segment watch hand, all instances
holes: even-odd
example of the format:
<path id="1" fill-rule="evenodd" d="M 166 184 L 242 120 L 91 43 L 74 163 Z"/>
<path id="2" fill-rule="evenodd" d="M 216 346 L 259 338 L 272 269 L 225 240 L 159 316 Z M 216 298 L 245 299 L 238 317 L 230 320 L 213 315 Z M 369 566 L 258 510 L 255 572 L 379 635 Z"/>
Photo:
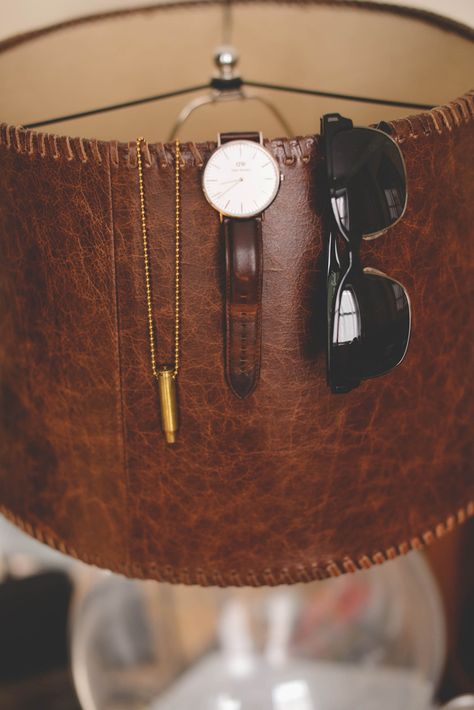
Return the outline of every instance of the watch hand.
<path id="1" fill-rule="evenodd" d="M 239 178 L 237 181 L 233 182 L 233 184 L 225 190 L 217 195 L 220 197 L 221 197 L 227 192 L 233 188 L 238 182 L 242 182 L 243 180 L 243 178 Z"/>
<path id="2" fill-rule="evenodd" d="M 222 185 L 231 184 L 229 183 L 234 183 L 238 182 L 242 180 L 242 178 L 237 178 L 230 181 L 226 181 L 219 183 Z"/>

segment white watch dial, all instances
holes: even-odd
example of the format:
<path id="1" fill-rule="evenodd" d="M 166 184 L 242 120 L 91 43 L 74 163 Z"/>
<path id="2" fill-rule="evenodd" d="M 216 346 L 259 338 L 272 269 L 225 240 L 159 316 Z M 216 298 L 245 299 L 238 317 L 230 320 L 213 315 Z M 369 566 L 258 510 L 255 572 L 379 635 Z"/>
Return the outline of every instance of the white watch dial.
<path id="1" fill-rule="evenodd" d="M 277 163 L 269 151 L 258 143 L 243 139 L 228 142 L 214 151 L 206 164 L 203 175 L 203 188 L 205 196 L 212 206 L 223 215 L 240 218 L 251 217 L 261 213 L 270 205 L 277 195 L 280 183 L 280 171 Z"/>

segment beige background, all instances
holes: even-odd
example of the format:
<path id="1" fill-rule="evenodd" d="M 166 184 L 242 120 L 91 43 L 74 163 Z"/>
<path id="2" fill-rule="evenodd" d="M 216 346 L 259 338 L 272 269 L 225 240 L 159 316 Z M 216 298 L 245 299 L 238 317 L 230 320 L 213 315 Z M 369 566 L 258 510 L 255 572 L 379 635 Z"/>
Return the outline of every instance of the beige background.
<path id="1" fill-rule="evenodd" d="M 24 31 L 81 15 L 123 7 L 136 6 L 147 4 L 146 0 L 40 0 L 16 0 L 3 10 L 0 28 L 0 38 Z M 470 25 L 474 27 L 474 0 L 397 0 L 396 4 L 422 8 L 428 10 L 434 11 Z M 393 2 L 393 0 L 385 0 L 385 2 Z"/>
<path id="2" fill-rule="evenodd" d="M 285 2 L 271 6 L 272 22 L 268 23 L 268 8 L 241 4 L 233 15 L 232 40 L 240 54 L 239 71 L 250 79 L 290 85 L 310 88 L 440 106 L 471 89 L 474 46 L 468 40 L 435 27 L 393 14 L 344 10 L 345 21 L 341 24 L 338 12 L 325 6 L 288 6 Z M 212 52 L 222 40 L 222 8 L 213 4 L 171 12 L 133 15 L 113 22 L 88 24 L 38 38 L 0 56 L 0 120 L 16 125 L 26 125 L 55 117 L 206 82 L 213 71 Z M 283 128 L 260 101 L 230 102 L 209 105 L 194 114 L 178 132 L 180 140 L 208 141 L 213 139 L 218 131 L 234 130 L 238 119 L 239 130 L 251 130 L 258 124 L 266 137 L 313 135 L 321 115 L 330 111 L 348 112 L 348 101 L 260 90 L 248 92 L 270 101 L 285 117 L 290 128 Z M 171 131 L 179 113 L 196 94 L 53 124 L 51 130 L 58 134 L 127 142 L 142 134 L 149 141 L 169 141 L 176 135 Z M 130 5 L 141 6 L 144 0 L 42 0 L 16 0 L 4 17 L 0 33 L 9 34 L 51 24 L 71 17 Z M 413 108 L 350 102 L 350 116 L 361 126 L 411 115 Z M 437 8 L 474 25 L 474 0 L 409 0 L 426 8 Z M 299 33 L 287 32 L 294 22 Z"/>

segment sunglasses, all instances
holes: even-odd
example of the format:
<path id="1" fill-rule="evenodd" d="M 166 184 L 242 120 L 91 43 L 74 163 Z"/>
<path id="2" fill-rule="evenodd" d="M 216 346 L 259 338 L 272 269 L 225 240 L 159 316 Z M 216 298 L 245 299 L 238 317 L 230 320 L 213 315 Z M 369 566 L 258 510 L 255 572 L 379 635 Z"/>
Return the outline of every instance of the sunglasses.
<path id="1" fill-rule="evenodd" d="M 325 114 L 321 120 L 321 132 L 325 157 L 331 209 L 326 230 L 327 278 L 327 380 L 333 393 L 346 393 L 357 387 L 363 380 L 387 373 L 401 363 L 407 351 L 411 327 L 411 310 L 409 297 L 403 285 L 378 270 L 362 266 L 360 258 L 360 240 L 376 238 L 399 221 L 404 214 L 407 198 L 407 185 L 405 164 L 399 146 L 382 128 L 389 130 L 388 124 L 379 124 L 378 128 L 353 127 L 352 121 L 337 114 Z"/>

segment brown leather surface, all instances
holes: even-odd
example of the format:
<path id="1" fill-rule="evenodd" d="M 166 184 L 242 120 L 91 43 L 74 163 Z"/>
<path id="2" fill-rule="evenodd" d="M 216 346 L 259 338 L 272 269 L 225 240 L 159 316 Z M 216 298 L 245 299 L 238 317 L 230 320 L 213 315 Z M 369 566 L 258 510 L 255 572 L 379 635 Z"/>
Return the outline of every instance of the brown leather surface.
<path id="1" fill-rule="evenodd" d="M 472 361 L 472 263 L 474 211 L 474 93 L 445 106 L 392 124 L 407 165 L 409 195 L 406 216 L 383 238 L 362 244 L 363 264 L 382 269 L 405 285 L 413 303 L 413 331 L 409 352 L 402 366 L 386 377 L 369 381 L 347 396 L 331 396 L 325 382 L 322 233 L 323 170 L 317 136 L 267 142 L 285 177 L 276 200 L 265 213 L 261 371 L 259 385 L 251 397 L 241 400 L 232 395 L 225 381 L 223 318 L 225 260 L 218 216 L 201 193 L 202 165 L 216 145 L 187 143 L 182 145 L 183 325 L 179 389 L 181 422 L 178 445 L 167 448 L 161 433 L 156 389 L 150 375 L 135 144 L 63 138 L 0 125 L 0 509 L 31 534 L 83 560 L 133 576 L 200 584 L 272 584 L 303 581 L 366 567 L 430 542 L 474 513 Z M 145 175 L 153 276 L 160 287 L 153 294 L 162 351 L 172 351 L 174 216 L 173 146 L 153 143 L 145 152 Z"/>
<path id="2" fill-rule="evenodd" d="M 262 258 L 262 221 L 260 217 L 249 219 L 234 219 L 224 218 L 223 225 L 226 261 L 226 375 L 230 388 L 235 395 L 243 399 L 251 394 L 257 385 L 261 361 L 261 324 L 263 267 Z"/>

